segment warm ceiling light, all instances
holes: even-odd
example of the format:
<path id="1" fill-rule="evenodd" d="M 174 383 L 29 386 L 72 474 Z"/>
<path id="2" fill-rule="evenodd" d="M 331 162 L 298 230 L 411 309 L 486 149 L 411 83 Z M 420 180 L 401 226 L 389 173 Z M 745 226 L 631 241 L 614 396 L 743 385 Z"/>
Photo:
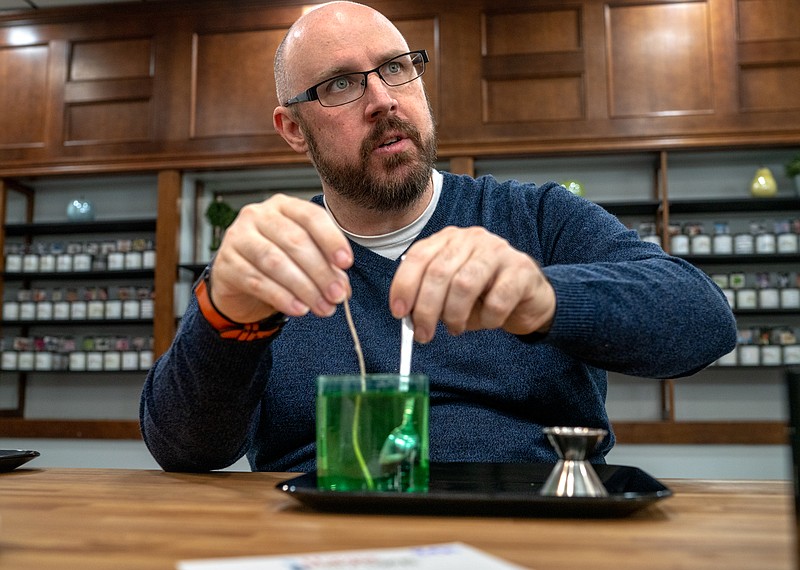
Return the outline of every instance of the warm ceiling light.
<path id="1" fill-rule="evenodd" d="M 14 28 L 9 31 L 9 43 L 16 46 L 33 44 L 37 42 L 38 38 L 29 28 Z"/>

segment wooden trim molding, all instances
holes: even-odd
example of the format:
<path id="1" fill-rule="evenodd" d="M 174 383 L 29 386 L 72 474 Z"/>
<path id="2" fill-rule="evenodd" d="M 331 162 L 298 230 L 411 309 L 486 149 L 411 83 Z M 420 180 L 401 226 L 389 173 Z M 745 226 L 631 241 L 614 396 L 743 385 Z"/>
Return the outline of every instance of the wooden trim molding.
<path id="1" fill-rule="evenodd" d="M 788 425 L 780 421 L 721 421 L 715 422 L 693 421 L 632 421 L 628 422 L 612 422 L 618 444 L 627 445 L 769 445 L 788 445 Z M 134 420 L 75 420 L 53 419 L 27 419 L 11 417 L 0 417 L 0 432 L 6 438 L 101 439 L 140 439 L 139 423 Z"/>
<path id="2" fill-rule="evenodd" d="M 777 445 L 788 444 L 788 427 L 785 422 L 777 421 L 668 421 L 640 422 L 636 421 L 626 422 L 612 422 L 618 444 L 683 444 L 688 445 L 707 444 L 728 445 L 732 444 L 749 445 Z"/>
<path id="3" fill-rule="evenodd" d="M 0 433 L 7 438 L 101 439 L 141 439 L 138 420 L 75 420 L 53 419 L 0 418 Z"/>
<path id="4" fill-rule="evenodd" d="M 157 262 L 155 280 L 154 357 L 158 357 L 168 349 L 176 330 L 174 314 L 174 288 L 180 238 L 179 234 L 180 222 L 180 202 L 182 179 L 181 171 L 173 170 L 165 170 L 158 173 L 158 206 L 156 236 L 156 252 Z"/>

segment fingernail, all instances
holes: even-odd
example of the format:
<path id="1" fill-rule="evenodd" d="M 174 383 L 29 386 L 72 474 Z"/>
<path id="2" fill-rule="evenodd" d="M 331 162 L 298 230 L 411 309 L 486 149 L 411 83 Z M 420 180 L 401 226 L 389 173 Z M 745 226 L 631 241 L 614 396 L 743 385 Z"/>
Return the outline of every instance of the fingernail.
<path id="1" fill-rule="evenodd" d="M 352 262 L 352 259 L 348 251 L 344 249 L 338 249 L 334 254 L 334 259 L 337 265 L 342 268 L 345 268 L 350 266 Z"/>
<path id="2" fill-rule="evenodd" d="M 322 316 L 331 316 L 334 314 L 336 307 L 332 305 L 323 299 L 316 304 L 318 314 Z"/>
<path id="3" fill-rule="evenodd" d="M 334 282 L 328 286 L 328 293 L 330 301 L 336 304 L 338 304 L 344 301 L 346 296 L 346 292 L 343 286 L 338 282 Z"/>
<path id="4" fill-rule="evenodd" d="M 310 308 L 299 300 L 296 299 L 291 302 L 291 308 L 293 312 L 292 314 L 296 316 L 304 316 L 309 312 Z"/>
<path id="5" fill-rule="evenodd" d="M 398 300 L 393 303 L 391 308 L 392 314 L 396 318 L 401 318 L 406 315 L 406 307 L 403 301 Z"/>

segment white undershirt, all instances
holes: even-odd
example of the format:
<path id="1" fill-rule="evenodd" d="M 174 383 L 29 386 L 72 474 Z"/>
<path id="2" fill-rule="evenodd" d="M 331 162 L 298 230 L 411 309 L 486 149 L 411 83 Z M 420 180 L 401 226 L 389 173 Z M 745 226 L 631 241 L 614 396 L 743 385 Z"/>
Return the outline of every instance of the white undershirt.
<path id="1" fill-rule="evenodd" d="M 400 257 L 417 237 L 432 216 L 440 197 L 443 181 L 443 175 L 433 168 L 432 172 L 433 194 L 431 201 L 422 214 L 414 221 L 402 228 L 385 234 L 370 236 L 363 236 L 351 233 L 340 226 L 328 207 L 327 202 L 323 199 L 326 208 L 337 226 L 353 241 L 386 258 L 394 260 Z"/>

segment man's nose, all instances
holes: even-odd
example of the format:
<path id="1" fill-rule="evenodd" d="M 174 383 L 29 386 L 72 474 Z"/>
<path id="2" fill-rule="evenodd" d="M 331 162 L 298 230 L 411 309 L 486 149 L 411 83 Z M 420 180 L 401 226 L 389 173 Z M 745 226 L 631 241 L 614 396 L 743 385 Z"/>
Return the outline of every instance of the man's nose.
<path id="1" fill-rule="evenodd" d="M 367 116 L 373 119 L 396 111 L 397 103 L 394 97 L 393 88 L 389 87 L 381 78 L 377 71 L 369 74 L 365 78 L 365 97 L 368 103 L 366 109 Z"/>

